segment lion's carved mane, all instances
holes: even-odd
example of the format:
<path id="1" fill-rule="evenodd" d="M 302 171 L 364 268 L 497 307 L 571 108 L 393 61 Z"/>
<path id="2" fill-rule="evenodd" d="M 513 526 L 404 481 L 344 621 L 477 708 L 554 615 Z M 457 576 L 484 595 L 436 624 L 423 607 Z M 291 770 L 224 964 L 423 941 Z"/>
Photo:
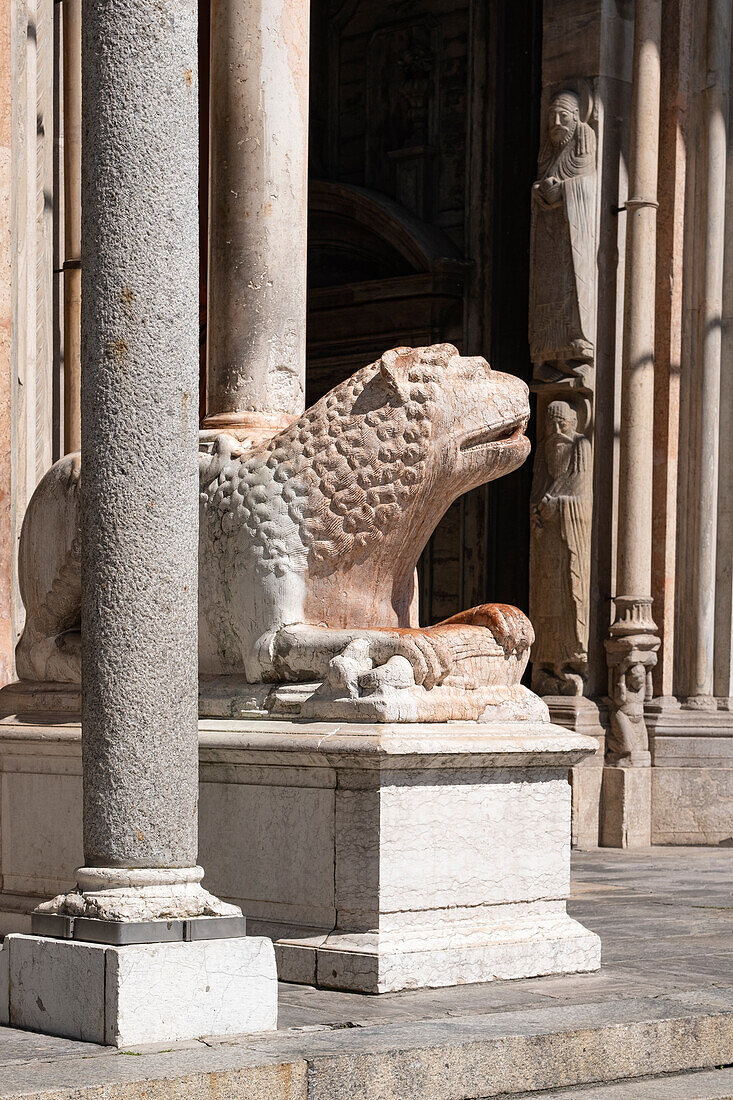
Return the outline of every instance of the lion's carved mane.
<path id="1" fill-rule="evenodd" d="M 380 371 L 373 366 L 363 368 L 311 407 L 297 422 L 252 454 L 232 452 L 216 477 L 202 485 L 202 501 L 216 512 L 223 533 L 228 536 L 239 530 L 244 535 L 243 550 L 259 570 L 279 572 L 308 569 L 312 576 L 329 573 L 337 561 L 363 562 L 371 549 L 397 522 L 404 505 L 423 475 L 434 410 L 439 394 L 434 369 L 426 362 L 410 370 L 406 391 L 392 394 Z M 225 456 L 223 440 L 216 444 Z"/>

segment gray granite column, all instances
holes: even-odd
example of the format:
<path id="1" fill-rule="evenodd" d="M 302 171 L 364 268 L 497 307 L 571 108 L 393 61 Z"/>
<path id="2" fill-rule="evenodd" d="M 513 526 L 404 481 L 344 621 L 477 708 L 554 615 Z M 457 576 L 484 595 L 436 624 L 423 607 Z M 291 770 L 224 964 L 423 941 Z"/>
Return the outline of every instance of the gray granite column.
<path id="1" fill-rule="evenodd" d="M 176 910 L 169 893 L 177 895 L 181 913 L 214 912 L 197 883 L 203 872 L 196 867 L 198 768 L 197 705 L 198 344 L 197 21 L 195 0 L 96 0 L 85 7 L 83 26 L 83 198 L 82 555 L 84 867 L 77 876 L 88 914 L 114 919 L 151 918 Z M 106 889 L 130 887 L 131 899 L 102 898 Z M 76 895 L 71 911 L 84 906 Z"/>
<path id="2" fill-rule="evenodd" d="M 241 436 L 271 435 L 304 409 L 306 298 L 309 2 L 304 0 L 213 0 L 211 7 L 210 154 L 210 200 L 208 310 L 207 332 L 208 351 L 205 431 L 236 431 Z"/>

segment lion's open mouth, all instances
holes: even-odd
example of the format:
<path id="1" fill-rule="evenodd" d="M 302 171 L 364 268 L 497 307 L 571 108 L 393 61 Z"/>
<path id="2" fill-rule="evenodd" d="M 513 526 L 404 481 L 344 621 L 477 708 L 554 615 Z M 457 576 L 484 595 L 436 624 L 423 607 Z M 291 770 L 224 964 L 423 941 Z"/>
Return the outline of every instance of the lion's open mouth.
<path id="1" fill-rule="evenodd" d="M 509 446 L 523 438 L 527 422 L 527 417 L 520 420 L 500 431 L 487 427 L 479 430 L 467 436 L 460 446 L 462 452 L 470 451 L 483 447 L 500 448 Z"/>

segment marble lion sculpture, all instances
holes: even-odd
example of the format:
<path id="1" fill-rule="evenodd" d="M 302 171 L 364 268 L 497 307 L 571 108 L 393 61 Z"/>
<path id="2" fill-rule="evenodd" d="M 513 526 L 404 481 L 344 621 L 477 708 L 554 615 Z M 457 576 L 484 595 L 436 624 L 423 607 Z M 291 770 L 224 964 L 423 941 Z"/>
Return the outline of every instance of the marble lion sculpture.
<path id="1" fill-rule="evenodd" d="M 199 646 L 201 680 L 230 677 L 249 684 L 309 684 L 299 703 L 300 715 L 389 721 L 545 717 L 544 704 L 519 684 L 534 636 L 530 623 L 519 609 L 487 603 L 429 628 L 419 629 L 415 567 L 427 540 L 450 504 L 461 494 L 516 469 L 527 457 L 528 389 L 517 377 L 493 371 L 482 357 L 461 357 L 453 345 L 443 344 L 425 348 L 395 348 L 339 385 L 268 442 L 248 448 L 229 435 L 218 436 L 210 453 L 200 455 Z M 62 458 L 42 480 L 28 508 L 20 544 L 20 583 L 28 619 L 15 656 L 21 680 L 78 682 L 80 677 L 79 455 Z"/>

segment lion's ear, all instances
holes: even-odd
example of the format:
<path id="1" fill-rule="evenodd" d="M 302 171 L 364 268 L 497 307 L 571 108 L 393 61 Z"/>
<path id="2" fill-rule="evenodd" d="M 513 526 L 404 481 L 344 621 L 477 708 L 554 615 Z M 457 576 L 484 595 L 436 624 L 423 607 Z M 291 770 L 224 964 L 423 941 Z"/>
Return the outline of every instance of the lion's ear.
<path id="1" fill-rule="evenodd" d="M 379 364 L 381 376 L 390 391 L 403 401 L 407 399 L 409 378 L 408 374 L 412 361 L 411 355 L 414 349 L 399 347 L 384 353 Z"/>

